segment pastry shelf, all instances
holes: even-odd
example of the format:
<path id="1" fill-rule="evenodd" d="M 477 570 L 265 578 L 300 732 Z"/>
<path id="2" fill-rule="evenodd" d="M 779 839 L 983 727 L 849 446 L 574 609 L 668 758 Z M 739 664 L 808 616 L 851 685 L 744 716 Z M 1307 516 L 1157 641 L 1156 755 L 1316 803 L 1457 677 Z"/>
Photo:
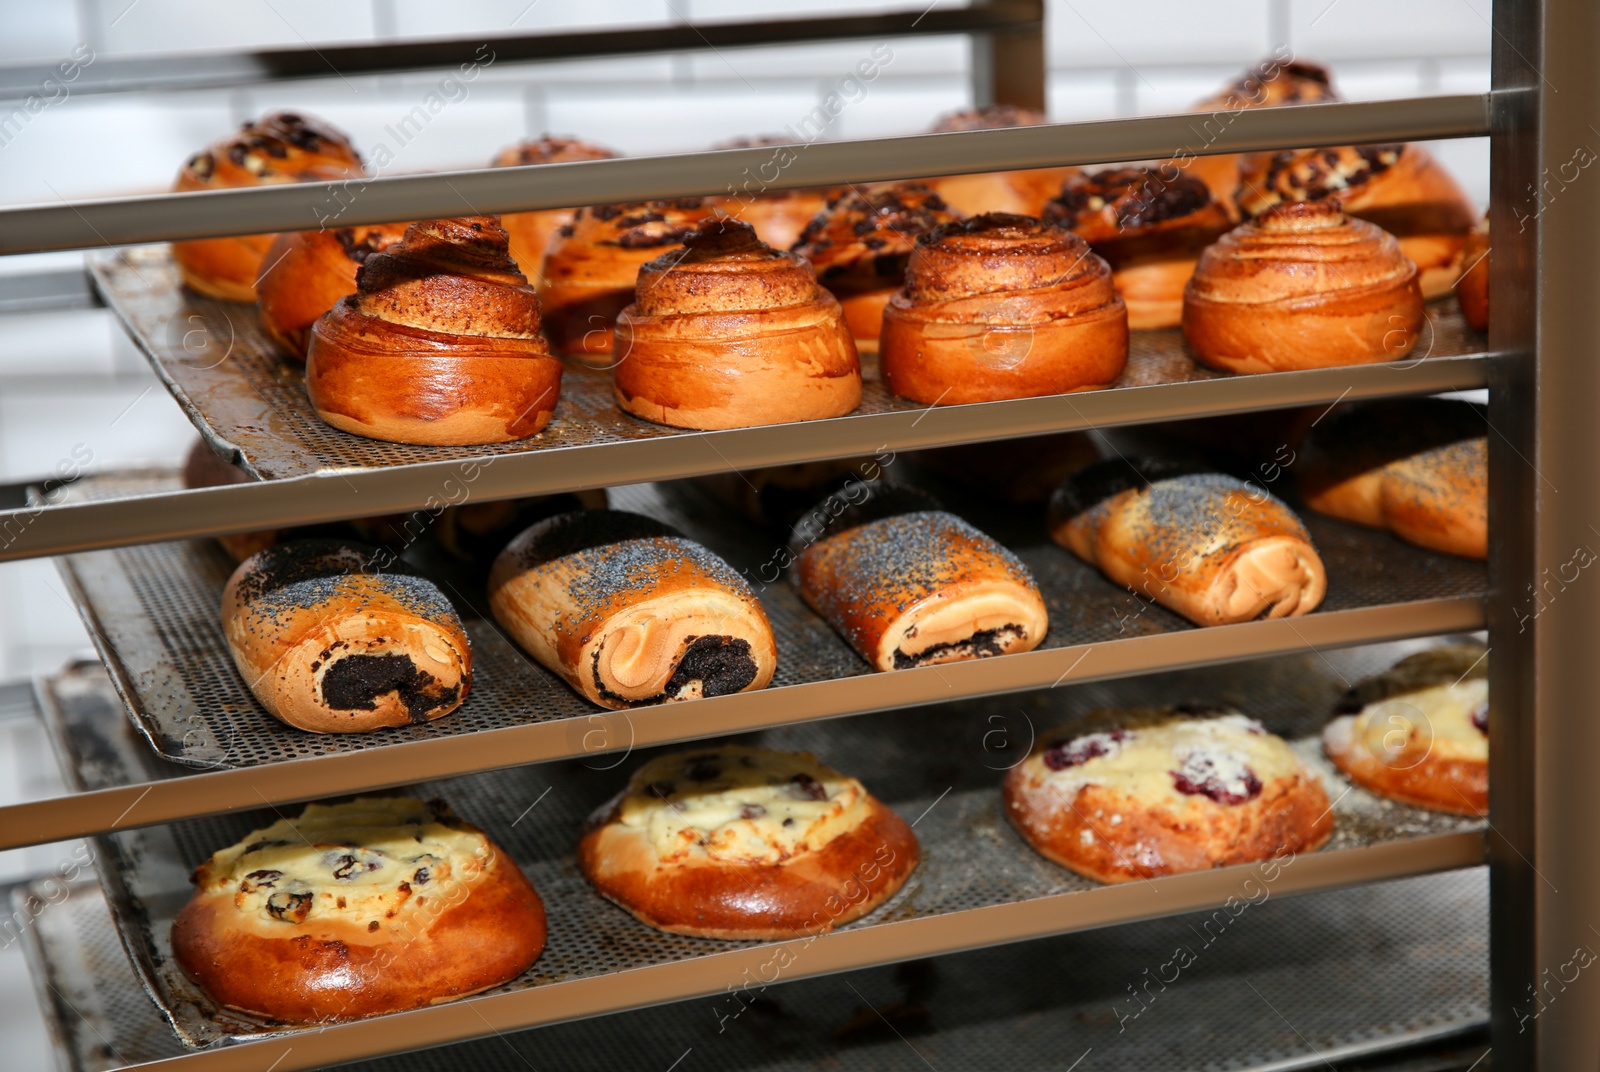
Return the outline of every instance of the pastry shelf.
<path id="1" fill-rule="evenodd" d="M 1066 1067 L 1082 1055 L 1076 1072 L 1226 1067 L 1237 1072 L 1287 1072 L 1361 1059 L 1361 1072 L 1460 1072 L 1484 1054 L 1487 1014 L 1486 875 L 1479 869 L 1258 904 L 1223 931 L 1209 915 L 1184 916 L 1048 939 L 1024 946 L 969 953 L 752 990 L 740 1015 L 731 998 L 625 1013 L 346 1066 L 353 1072 L 524 1072 L 529 1067 L 575 1072 L 668 1068 L 691 1052 L 687 1067 L 715 1072 L 924 1072 L 935 1069 Z M 55 1041 L 59 1072 L 106 1072 L 117 1068 L 188 1067 L 182 1046 L 143 993 L 120 946 L 102 891 L 91 881 L 66 890 L 48 885 L 17 889 L 13 904 L 35 920 L 23 937 L 36 992 Z M 1147 1009 L 1123 989 L 1171 961 L 1178 947 L 1193 949 L 1195 962 L 1169 990 L 1156 989 Z M 1261 1030 L 1264 994 L 1299 1033 Z M 1094 972 L 1062 972 L 1063 964 L 1094 964 Z"/>
<path id="2" fill-rule="evenodd" d="M 211 540 L 174 542 L 74 555 L 59 560 L 64 577 L 123 699 L 129 717 L 153 752 L 187 769 L 182 777 L 140 778 L 78 794 L 0 808 L 0 846 L 37 843 L 104 830 L 157 823 L 225 808 L 255 807 L 543 761 L 575 758 L 604 764 L 608 755 L 633 748 L 973 697 L 1073 685 L 1179 667 L 1238 661 L 1285 653 L 1326 653 L 1338 647 L 1482 628 L 1485 578 L 1481 564 L 1422 551 L 1382 533 L 1307 514 L 1305 518 L 1329 572 L 1329 595 L 1321 610 L 1305 617 L 1202 629 L 1116 585 L 1047 539 L 1038 514 L 967 503 L 961 511 L 1018 552 L 1040 583 L 1053 624 L 1041 648 L 1029 653 L 887 673 L 870 669 L 781 579 L 758 590 L 779 641 L 778 673 L 767 690 L 622 711 L 598 710 L 529 658 L 480 610 L 482 584 L 439 562 L 423 563 L 461 610 L 474 647 L 472 693 L 457 712 L 434 723 L 367 734 L 316 735 L 284 726 L 257 704 L 231 662 L 218 613 L 221 589 L 234 565 Z M 611 505 L 656 516 L 702 542 L 754 579 L 779 548 L 772 538 L 725 515 L 714 523 L 692 486 L 644 485 L 614 490 Z M 160 487 L 172 477 L 153 473 L 91 479 L 81 490 Z"/>
<path id="3" fill-rule="evenodd" d="M 1206 909 L 1322 889 L 1468 867 L 1483 860 L 1485 823 L 1383 801 L 1346 783 L 1321 756 L 1320 731 L 1345 681 L 1386 666 L 1416 643 L 1285 657 L 1238 670 L 1213 668 L 1075 687 L 1016 701 L 996 700 L 893 713 L 870 719 L 768 730 L 756 740 L 773 747 L 810 750 L 840 763 L 916 827 L 923 860 L 905 887 L 874 914 L 829 934 L 777 943 L 709 941 L 657 933 L 592 892 L 570 856 L 585 817 L 616 790 L 650 753 L 510 770 L 410 787 L 417 795 L 441 797 L 484 830 L 526 870 L 546 903 L 551 935 L 542 957 L 525 976 L 481 996 L 372 1020 L 310 1028 L 286 1028 L 217 1009 L 176 969 L 165 935 L 188 895 L 190 870 L 206 856 L 276 818 L 275 810 L 259 809 L 107 834 L 91 841 L 92 851 L 122 943 L 145 986 L 189 1048 L 192 1068 L 293 1070 L 696 997 L 722 996 L 749 978 L 786 980 Z M 1236 703 L 1286 739 L 1325 782 L 1335 819 L 1334 835 L 1322 850 L 1276 861 L 1107 887 L 1080 878 L 1034 855 L 1001 816 L 998 784 L 1005 767 L 1023 755 L 1032 734 L 1090 706 L 1168 702 L 1177 695 Z M 88 665 L 44 685 L 46 721 L 69 782 L 84 787 L 141 777 L 156 761 L 133 739 L 100 669 Z M 1004 749 L 992 736 L 997 716 L 1016 731 Z"/>

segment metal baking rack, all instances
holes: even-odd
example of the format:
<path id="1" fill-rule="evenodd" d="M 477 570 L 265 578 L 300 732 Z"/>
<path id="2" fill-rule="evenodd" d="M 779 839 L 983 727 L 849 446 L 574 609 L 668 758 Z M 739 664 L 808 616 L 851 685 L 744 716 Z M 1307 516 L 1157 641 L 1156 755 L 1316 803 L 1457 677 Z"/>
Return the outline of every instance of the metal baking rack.
<path id="1" fill-rule="evenodd" d="M 1600 331 L 1587 272 L 1600 231 L 1600 186 L 1570 175 L 1575 148 L 1592 144 L 1600 10 L 1579 0 L 1502 0 L 1493 6 L 1493 90 L 1486 94 L 1240 112 L 1209 141 L 1189 115 L 810 145 L 775 188 L 1298 146 L 1486 136 L 1491 138 L 1494 329 L 1477 353 L 1390 366 L 1178 382 L 1021 403 L 868 413 L 855 420 L 740 432 L 738 455 L 716 462 L 688 451 L 720 441 L 709 435 L 588 444 L 563 454 L 574 486 L 623 485 L 707 471 L 937 445 L 1392 394 L 1488 385 L 1492 536 L 1488 587 L 1455 592 L 1451 614 L 1412 616 L 1415 604 L 1340 611 L 1287 623 L 1298 629 L 1342 621 L 1339 632 L 1314 639 L 1319 651 L 1378 637 L 1486 626 L 1494 655 L 1490 825 L 1470 832 L 1370 843 L 1307 858 L 1293 880 L 1308 889 L 1467 863 L 1486 845 L 1490 867 L 1490 1009 L 1496 1063 L 1505 1068 L 1591 1071 L 1600 1036 L 1592 993 L 1579 988 L 1527 1019 L 1527 994 L 1585 941 L 1600 897 L 1600 780 L 1592 776 L 1600 735 L 1587 700 L 1599 691 L 1600 589 L 1572 563 L 1596 537 L 1592 489 L 1600 484 Z M 235 487 L 88 499 L 0 512 L 1 558 L 32 557 L 420 508 L 458 463 L 450 460 L 283 477 Z M 702 32 L 719 47 L 865 34 L 964 33 L 972 40 L 975 101 L 1044 105 L 1043 0 L 997 0 L 960 12 L 906 10 L 871 17 L 521 38 L 498 43 L 523 59 L 693 46 Z M 455 212 L 463 195 L 486 212 L 721 192 L 728 178 L 766 158 L 764 148 L 372 180 L 343 224 L 424 218 Z M 0 253 L 105 247 L 306 227 L 329 191 L 319 186 L 284 186 L 0 209 Z M 271 1041 L 226 1050 L 230 1069 L 325 1065 L 529 1023 L 512 993 L 297 1038 L 293 1056 Z M 832 954 L 812 960 L 819 972 L 1023 937 L 1060 920 L 999 921 L 1017 905 L 993 905 L 967 913 L 867 925 L 830 937 Z M 304 53 L 255 53 L 184 62 L 96 63 L 81 90 L 110 91 L 306 76 L 312 59 Z M 1221 873 L 1063 895 L 1114 920 L 1221 904 L 1233 876 Z M 1147 673 L 1283 649 L 1265 641 L 1221 650 L 1216 642 L 1278 624 L 1133 638 L 1117 673 Z M 473 486 L 481 501 L 561 486 L 547 471 L 553 450 L 499 455 Z M 84 793 L 178 782 L 195 788 L 165 816 L 194 819 L 232 806 L 224 771 L 167 777 L 146 770 Z M 467 41 L 340 51 L 353 70 L 398 70 L 448 63 Z M 965 669 L 964 692 L 1046 685 L 1008 668 L 1053 666 L 1059 647 L 1032 660 L 990 660 Z M 0 305 L 81 303 L 83 279 L 51 277 L 11 285 Z M 922 673 L 844 679 L 885 689 L 872 706 L 911 706 L 939 700 Z M 75 816 L 73 830 L 120 831 L 122 807 Z M 305 783 L 278 787 L 284 800 L 317 794 L 320 757 L 304 764 Z M 716 700 L 682 706 L 703 721 L 697 736 L 747 728 L 715 725 Z M 730 980 L 708 966 L 705 977 L 653 1000 L 724 987 Z M 830 724 L 840 736 L 910 716 L 891 714 Z M 8 843 L 27 842 L 15 829 L 52 810 L 7 812 Z M 405 746 L 371 750 L 394 761 L 392 782 L 406 781 Z M 0 68 L 0 85 L 34 85 L 38 71 Z M 492 732 L 456 735 L 438 756 L 488 740 Z M 496 765 L 486 749 L 454 765 L 452 772 Z M 908 935 L 863 952 L 856 935 Z M 1385 973 L 1375 958 L 1361 965 L 1376 986 Z M 1184 892 L 1156 905 L 1149 886 Z M 1364 932 L 1370 922 L 1350 923 L 1334 943 Z M 1392 542 L 1374 558 L 1402 561 Z M 775 702 L 803 686 L 765 693 Z"/>

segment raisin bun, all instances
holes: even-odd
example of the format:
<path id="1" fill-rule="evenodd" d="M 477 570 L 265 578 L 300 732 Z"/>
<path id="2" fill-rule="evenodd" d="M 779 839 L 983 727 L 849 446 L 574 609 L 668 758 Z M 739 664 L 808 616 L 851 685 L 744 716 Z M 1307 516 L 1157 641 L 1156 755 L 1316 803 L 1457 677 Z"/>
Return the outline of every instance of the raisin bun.
<path id="1" fill-rule="evenodd" d="M 707 938 L 782 939 L 822 933 L 867 914 L 895 894 L 918 863 L 919 849 L 910 827 L 854 779 L 823 765 L 813 755 L 727 744 L 658 756 L 634 772 L 626 789 L 596 812 L 578 847 L 579 868 L 599 892 L 648 925 L 669 932 Z"/>
<path id="2" fill-rule="evenodd" d="M 504 214 L 500 219 L 510 238 L 510 252 L 518 267 L 529 280 L 540 281 L 543 258 L 552 238 L 561 227 L 571 222 L 575 208 L 556 208 Z M 500 152 L 491 163 L 492 167 L 524 166 L 617 158 L 620 154 L 606 147 L 576 138 L 545 135 L 539 138 L 525 140 Z"/>
<path id="3" fill-rule="evenodd" d="M 301 1024 L 345 1020 L 417 1008 L 488 989 L 521 975 L 538 957 L 546 940 L 546 919 L 540 898 L 514 861 L 479 829 L 453 816 L 442 803 L 395 797 L 364 797 L 336 804 L 309 804 L 299 816 L 280 820 L 213 854 L 192 876 L 196 890 L 171 927 L 172 952 L 185 973 L 219 1004 L 288 1023 Z"/>
<path id="4" fill-rule="evenodd" d="M 1287 60 L 1272 56 L 1262 61 L 1231 84 L 1212 96 L 1195 104 L 1190 111 L 1214 113 L 1218 118 L 1202 121 L 1206 142 L 1213 140 L 1228 123 L 1227 116 L 1244 109 L 1337 102 L 1342 99 L 1333 86 L 1331 74 L 1325 66 L 1301 60 Z M 1206 183 L 1217 200 L 1231 207 L 1239 181 L 1241 162 L 1252 158 L 1252 154 L 1221 154 L 1178 158 L 1175 162 L 1188 173 Z"/>
<path id="5" fill-rule="evenodd" d="M 1426 808 L 1458 814 L 1480 816 L 1488 811 L 1489 699 L 1488 652 L 1478 645 L 1448 645 L 1410 655 L 1383 673 L 1358 683 L 1344 696 L 1322 739 L 1329 759 L 1354 783 L 1379 795 Z"/>
<path id="6" fill-rule="evenodd" d="M 767 162 L 753 170 L 745 169 L 743 183 L 729 185 L 729 195 L 707 198 L 719 214 L 749 223 L 763 242 L 776 249 L 788 250 L 793 247 L 812 218 L 843 191 L 838 187 L 814 187 L 780 190 L 768 188 L 759 176 L 769 171 L 779 174 L 796 160 L 804 145 L 797 144 L 793 136 L 736 137 L 713 145 L 714 150 L 772 148 L 774 152 Z"/>
<path id="7" fill-rule="evenodd" d="M 176 193 L 301 182 L 331 182 L 363 176 L 362 162 L 346 135 L 318 119 L 294 112 L 275 112 L 243 125 L 238 132 L 192 157 L 181 170 L 173 186 Z M 205 296 L 248 303 L 256 300 L 255 283 L 274 235 L 264 234 L 204 239 L 173 243 L 173 255 L 185 285 Z"/>
<path id="8" fill-rule="evenodd" d="M 1096 711 L 1072 724 L 1041 735 L 1028 757 L 1007 772 L 1002 793 L 1007 816 L 1024 839 L 1045 858 L 1098 882 L 1121 882 L 1255 861 L 1319 848 L 1333 832 L 1332 811 L 1322 784 L 1283 739 L 1266 732 L 1258 722 L 1228 708 L 1171 707 Z"/>
<path id="9" fill-rule="evenodd" d="M 1072 167 L 1053 167 L 1005 172 L 981 172 L 922 180 L 937 191 L 953 210 L 968 215 L 998 212 L 1038 216 L 1045 202 L 1079 169 Z M 996 104 L 984 107 L 953 112 L 942 115 L 930 129 L 931 134 L 1034 126 L 1048 123 L 1043 112 L 1007 104 Z"/>

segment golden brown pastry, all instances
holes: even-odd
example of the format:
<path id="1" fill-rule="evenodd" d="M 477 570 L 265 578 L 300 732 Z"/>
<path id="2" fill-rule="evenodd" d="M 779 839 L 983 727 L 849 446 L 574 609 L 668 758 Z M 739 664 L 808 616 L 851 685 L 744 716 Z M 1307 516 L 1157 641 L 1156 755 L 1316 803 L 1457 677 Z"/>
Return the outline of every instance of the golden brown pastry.
<path id="1" fill-rule="evenodd" d="M 1068 432 L 1022 439 L 990 440 L 914 452 L 910 457 L 917 466 L 955 481 L 968 491 L 1017 506 L 1044 504 L 1059 484 L 1078 471 L 1101 460 L 1101 452 L 1092 436 L 1082 432 Z"/>
<path id="2" fill-rule="evenodd" d="M 774 148 L 773 156 L 754 170 L 745 169 L 742 182 L 729 184 L 729 195 L 708 198 L 707 202 L 718 214 L 741 220 L 751 225 L 760 239 L 774 249 L 789 250 L 794 246 L 809 221 L 842 191 L 837 187 L 815 187 L 792 189 L 770 189 L 766 182 L 773 181 L 798 158 L 797 151 L 804 148 L 791 136 L 762 136 L 737 138 L 717 143 L 713 149 Z"/>
<path id="3" fill-rule="evenodd" d="M 1031 217 L 991 214 L 942 225 L 918 240 L 909 262 L 904 286 L 885 307 L 879 348 L 884 381 L 892 393 L 926 404 L 957 404 L 1065 393 L 1109 385 L 1122 371 L 1128 358 L 1128 311 L 1114 290 L 1110 267 L 1071 232 Z"/>
<path id="4" fill-rule="evenodd" d="M 1108 578 L 1204 626 L 1307 614 L 1318 606 L 1326 593 L 1326 571 L 1303 524 L 1287 505 L 1259 488 L 1223 474 L 1194 472 L 1156 462 L 1116 458 L 1086 468 L 1063 484 L 1051 499 L 1048 522 L 1053 540 L 1104 572 Z"/>
<path id="5" fill-rule="evenodd" d="M 556 208 L 504 214 L 500 219 L 510 238 L 510 252 L 520 271 L 531 281 L 540 284 L 543 258 L 552 238 L 559 229 L 573 220 L 574 208 Z M 575 138 L 545 135 L 537 139 L 525 140 L 500 152 L 491 163 L 492 167 L 523 166 L 616 158 L 620 155 L 611 149 Z"/>
<path id="6" fill-rule="evenodd" d="M 341 1021 L 417 1008 L 486 990 L 519 976 L 538 959 L 546 940 L 546 917 L 540 898 L 514 860 L 479 829 L 455 817 L 442 802 L 393 797 L 362 797 L 335 804 L 309 804 L 295 819 L 282 818 L 209 857 L 192 875 L 196 890 L 170 929 L 173 953 L 183 971 L 217 1003 L 287 1023 L 304 1024 Z"/>
<path id="7" fill-rule="evenodd" d="M 917 238 L 958 217 L 935 192 L 921 183 L 903 183 L 840 195 L 809 223 L 794 249 L 814 265 L 821 283 L 838 297 L 854 339 L 864 351 L 874 351 L 881 332 L 884 308 L 904 281 L 905 270 Z"/>
<path id="8" fill-rule="evenodd" d="M 1487 215 L 1468 234 L 1461 259 L 1463 272 L 1456 284 L 1455 289 L 1462 316 L 1471 327 L 1480 332 L 1487 332 L 1489 321 L 1489 221 Z"/>
<path id="9" fill-rule="evenodd" d="M 369 257 L 358 272 L 359 293 L 342 300 L 315 325 L 308 354 L 305 386 L 319 417 L 336 428 L 373 439 L 430 445 L 498 443 L 528 438 L 546 427 L 559 397 L 561 366 L 540 334 L 539 301 L 507 252 L 507 235 L 493 215 L 413 223 L 400 243 Z"/>
<path id="10" fill-rule="evenodd" d="M 677 246 L 712 209 L 700 198 L 689 198 L 580 208 L 570 223 L 559 227 L 547 248 L 539 285 L 546 333 L 557 353 L 611 355 L 616 316 L 634 300 L 639 268 Z"/>
<path id="11" fill-rule="evenodd" d="M 313 324 L 343 298 L 357 292 L 357 272 L 368 257 L 400 241 L 409 225 L 398 223 L 301 232 L 288 232 L 277 235 L 263 257 L 261 274 L 255 283 L 263 329 L 287 357 L 304 362 Z"/>
<path id="12" fill-rule="evenodd" d="M 1361 681 L 1345 694 L 1322 738 L 1329 759 L 1356 784 L 1379 795 L 1425 808 L 1478 817 L 1488 812 L 1489 691 L 1487 650 L 1477 645 L 1447 645 L 1412 654 L 1382 674 Z"/>
<path id="13" fill-rule="evenodd" d="M 1245 160 L 1236 201 L 1246 216 L 1257 217 L 1275 205 L 1299 201 L 1330 201 L 1352 216 L 1369 221 L 1397 238 L 1401 252 L 1416 265 L 1423 296 L 1430 299 L 1447 293 L 1458 277 L 1465 240 L 1479 214 L 1451 175 L 1424 148 L 1410 143 L 1285 151 Z"/>
<path id="14" fill-rule="evenodd" d="M 817 282 L 812 266 L 796 254 L 778 252 L 761 242 L 747 222 L 715 217 L 684 237 L 684 246 L 645 264 L 639 271 L 635 301 L 619 313 L 616 329 L 616 359 L 612 369 L 614 394 L 620 409 L 657 423 L 696 429 L 725 429 L 843 416 L 859 406 L 862 388 L 859 359 L 837 299 Z"/>
<path id="15" fill-rule="evenodd" d="M 1154 167 L 1125 167 L 1080 174 L 1068 180 L 1044 209 L 1044 219 L 1075 231 L 1111 266 L 1117 291 L 1127 305 L 1128 327 L 1137 330 L 1177 327 L 1181 320 L 1184 289 L 1201 251 L 1233 226 L 1229 211 L 1214 199 L 1204 181 L 1181 172 L 1165 177 Z"/>
<path id="16" fill-rule="evenodd" d="M 1040 645 L 1048 628 L 1048 611 L 1033 576 L 1014 554 L 964 520 L 937 508 L 931 497 L 900 486 L 878 484 L 864 502 L 824 513 L 815 511 L 797 525 L 791 543 L 791 580 L 801 595 L 875 670 L 888 671 L 1029 651 Z"/>
<path id="17" fill-rule="evenodd" d="M 1479 559 L 1487 558 L 1487 419 L 1482 406 L 1464 401 L 1429 398 L 1375 400 L 1353 405 L 1319 422 L 1307 439 L 1296 473 L 1299 490 L 1308 507 L 1333 517 L 1391 531 L 1403 539 L 1434 550 Z"/>
<path id="18" fill-rule="evenodd" d="M 1322 783 L 1281 738 L 1266 732 L 1258 722 L 1230 709 L 1185 707 L 1098 710 L 1040 737 L 1027 758 L 1008 771 L 1002 789 L 1006 815 L 1025 840 L 1043 857 L 1098 882 L 1115 883 L 1256 861 L 1318 849 L 1333 833 L 1332 810 Z"/>
<path id="19" fill-rule="evenodd" d="M 966 215 L 999 212 L 1038 217 L 1044 205 L 1078 169 L 1070 166 L 1002 172 L 980 172 L 921 180 L 936 191 L 954 211 Z M 1035 110 L 1006 104 L 996 104 L 985 107 L 951 112 L 940 117 L 930 129 L 931 134 L 1034 126 L 1049 122 L 1044 114 Z"/>
<path id="20" fill-rule="evenodd" d="M 453 605 L 431 581 L 396 569 L 378 569 L 381 558 L 375 549 L 348 542 L 314 539 L 275 544 L 240 564 L 225 586 L 220 613 L 232 659 L 256 698 L 281 722 L 317 733 L 359 732 L 428 722 L 450 714 L 464 701 L 471 684 L 471 653 L 468 639 Z"/>
<path id="21" fill-rule="evenodd" d="M 707 938 L 779 940 L 823 933 L 868 914 L 897 892 L 918 863 L 919 847 L 910 827 L 855 780 L 821 764 L 814 755 L 726 744 L 658 756 L 635 771 L 626 788 L 594 814 L 578 846 L 578 866 L 598 891 L 646 924 L 667 932 Z"/>
<path id="22" fill-rule="evenodd" d="M 174 183 L 176 193 L 297 182 L 329 182 L 362 176 L 362 161 L 344 134 L 315 118 L 292 112 L 275 112 L 243 125 L 239 131 L 189 159 Z M 205 296 L 248 303 L 256 300 L 255 283 L 274 235 L 262 234 L 173 242 L 173 255 L 185 284 Z"/>
<path id="23" fill-rule="evenodd" d="M 497 558 L 489 579 L 490 604 L 497 621 L 538 661 L 595 704 L 618 709 L 761 689 L 770 682 L 776 663 L 776 644 L 765 611 L 744 579 L 715 554 L 650 518 L 616 510 L 565 513 L 538 523 L 512 541 Z"/>
<path id="24" fill-rule="evenodd" d="M 1205 366 L 1237 373 L 1269 372 L 1392 361 L 1409 354 L 1418 341 L 1425 316 L 1416 268 L 1392 237 L 1372 223 L 1347 216 L 1330 200 L 1280 204 L 1229 232 L 1203 252 L 1184 294 L 1183 331 L 1194 356 Z"/>

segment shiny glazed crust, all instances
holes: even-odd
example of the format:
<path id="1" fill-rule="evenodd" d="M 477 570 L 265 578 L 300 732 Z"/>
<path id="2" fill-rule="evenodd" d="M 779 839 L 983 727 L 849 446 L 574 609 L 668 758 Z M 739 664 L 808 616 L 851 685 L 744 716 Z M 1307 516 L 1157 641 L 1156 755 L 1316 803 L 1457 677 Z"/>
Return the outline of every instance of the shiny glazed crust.
<path id="1" fill-rule="evenodd" d="M 173 183 L 175 192 L 184 192 L 296 182 L 332 181 L 362 176 L 362 162 L 345 135 L 318 119 L 290 112 L 275 112 L 243 125 L 238 133 L 219 141 L 189 160 Z M 185 284 L 203 295 L 230 301 L 249 302 L 256 300 L 255 283 L 273 234 L 236 236 L 172 243 L 173 255 Z"/>
<path id="2" fill-rule="evenodd" d="M 359 271 L 359 293 L 341 301 L 314 325 L 307 363 L 306 387 L 320 418 L 336 428 L 373 439 L 432 445 L 497 443 L 529 438 L 549 423 L 559 396 L 561 366 L 540 335 L 538 299 L 507 253 L 507 235 L 493 216 L 413 223 L 400 243 L 368 258 Z"/>
<path id="3" fill-rule="evenodd" d="M 640 269 L 636 300 L 618 315 L 613 382 L 618 407 L 637 416 L 663 424 L 698 429 L 724 429 L 842 416 L 858 407 L 862 391 L 859 359 L 836 299 L 817 283 L 811 266 L 795 254 L 776 252 L 759 240 L 748 223 L 714 218 L 686 237 L 684 248 L 650 262 Z"/>
<path id="4" fill-rule="evenodd" d="M 501 220 L 510 240 L 510 254 L 525 277 L 536 284 L 540 282 L 543 258 L 552 238 L 561 227 L 571 222 L 575 208 L 557 208 L 502 215 Z M 615 158 L 620 155 L 611 149 L 575 138 L 546 135 L 537 139 L 529 139 L 499 152 L 491 163 L 493 167 L 522 166 Z"/>
<path id="5" fill-rule="evenodd" d="M 1409 353 L 1418 341 L 1425 314 L 1415 266 L 1404 256 L 1394 238 L 1370 223 L 1346 216 L 1331 201 L 1289 203 L 1268 209 L 1258 218 L 1240 225 L 1203 252 L 1185 291 L 1182 324 L 1190 348 L 1200 363 L 1223 371 L 1250 373 L 1394 361 Z"/>
<path id="6" fill-rule="evenodd" d="M 372 548 L 316 538 L 272 545 L 239 565 L 225 586 L 220 612 L 231 656 L 256 698 L 279 720 L 303 730 L 325 733 L 362 732 L 431 721 L 455 711 L 470 689 L 471 655 L 469 640 L 452 605 L 430 581 L 406 574 L 378 572 Z"/>
<path id="7" fill-rule="evenodd" d="M 769 684 L 777 662 L 775 640 L 764 609 L 744 579 L 717 556 L 650 519 L 616 510 L 569 512 L 535 524 L 511 542 L 494 562 L 489 581 L 490 606 L 497 620 L 532 656 L 596 705 L 617 709 L 760 689 Z"/>
<path id="8" fill-rule="evenodd" d="M 580 208 L 570 223 L 560 227 L 548 245 L 539 278 L 539 295 L 544 314 L 544 328 L 553 348 L 560 354 L 610 355 L 613 351 L 616 316 L 633 301 L 640 267 L 678 245 L 711 210 L 709 204 L 696 198 Z"/>
<path id="9" fill-rule="evenodd" d="M 1326 594 L 1326 571 L 1305 527 L 1285 503 L 1242 481 L 1221 474 L 1199 473 L 1164 478 L 1153 473 L 1150 485 L 1144 484 L 1121 458 L 1088 467 L 1064 483 L 1052 500 L 1048 524 L 1054 540 L 1120 583 L 1203 626 L 1309 614 Z"/>
<path id="10" fill-rule="evenodd" d="M 1462 256 L 1463 273 L 1454 287 L 1463 317 L 1476 331 L 1487 332 L 1489 323 L 1489 261 L 1488 220 L 1486 215 L 1467 237 Z"/>
<path id="11" fill-rule="evenodd" d="M 357 271 L 369 256 L 401 240 L 408 224 L 368 225 L 330 230 L 282 233 L 275 237 L 262 259 L 262 272 L 255 285 L 263 328 L 286 356 L 304 362 L 313 325 L 343 298 L 357 292 Z"/>
<path id="12" fill-rule="evenodd" d="M 1213 96 L 1195 104 L 1190 111 L 1213 113 L 1214 118 L 1201 121 L 1201 132 L 1208 141 L 1215 138 L 1228 124 L 1232 113 L 1251 108 L 1320 103 L 1343 99 L 1332 86 L 1330 72 L 1323 66 L 1309 62 L 1269 57 Z M 1192 157 L 1181 162 L 1184 170 L 1207 184 L 1216 200 L 1236 213 L 1233 200 L 1240 178 L 1241 161 L 1249 158 L 1235 153 Z"/>
<path id="13" fill-rule="evenodd" d="M 910 258 L 905 287 L 893 295 L 884 314 L 880 351 L 884 380 L 893 393 L 926 404 L 956 404 L 1062 393 L 1107 385 L 1121 373 L 1128 356 L 1127 311 L 1113 289 L 1110 270 L 1083 240 L 1058 227 L 1024 216 L 990 214 L 940 227 L 919 241 Z"/>

